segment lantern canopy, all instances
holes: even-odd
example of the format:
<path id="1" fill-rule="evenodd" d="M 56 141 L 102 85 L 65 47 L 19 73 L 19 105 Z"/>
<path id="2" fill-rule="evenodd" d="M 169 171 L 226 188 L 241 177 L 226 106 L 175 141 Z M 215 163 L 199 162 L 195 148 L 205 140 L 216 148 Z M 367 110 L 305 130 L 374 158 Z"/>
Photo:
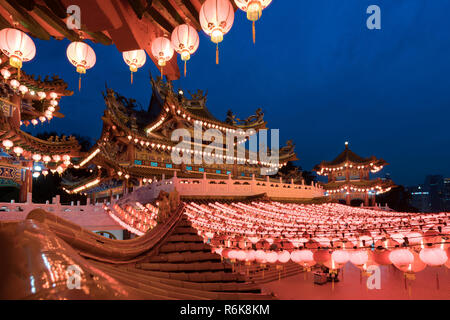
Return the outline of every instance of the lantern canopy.
<path id="1" fill-rule="evenodd" d="M 159 37 L 155 39 L 152 42 L 151 50 L 154 57 L 158 60 L 158 64 L 161 68 L 161 78 L 163 75 L 163 68 L 169 60 L 173 57 L 174 51 L 170 40 L 164 37 Z"/>
<path id="2" fill-rule="evenodd" d="M 273 0 L 234 0 L 237 6 L 243 11 L 247 13 L 247 19 L 251 21 L 252 21 L 252 23 L 253 43 L 255 43 L 255 22 L 261 18 L 262 12 L 272 1 Z"/>
<path id="3" fill-rule="evenodd" d="M 9 28 L 5 28 L 0 31 L 0 48 L 4 54 L 8 56 L 10 65 L 18 69 L 18 77 L 20 80 L 20 70 L 22 67 L 22 62 L 26 62 L 32 60 L 35 56 L 36 52 L 36 48 L 34 42 L 28 35 L 21 31 L 17 29 Z"/>
<path id="4" fill-rule="evenodd" d="M 191 26 L 187 24 L 183 24 L 176 27 L 172 33 L 171 37 L 171 41 L 173 48 L 176 52 L 180 54 L 182 61 L 184 61 L 184 74 L 186 77 L 186 64 L 187 60 L 189 60 L 191 55 L 198 49 L 199 45 L 199 37 L 197 31 Z"/>
<path id="5" fill-rule="evenodd" d="M 229 0 L 206 0 L 203 4 L 200 10 L 200 15 L 199 17 L 200 23 L 204 32 L 211 37 L 211 41 L 217 44 L 216 53 L 216 64 L 220 63 L 219 62 L 219 57 L 218 44 L 223 40 L 223 36 L 230 31 L 234 21 L 234 9 L 232 5 Z"/>
<path id="6" fill-rule="evenodd" d="M 72 65 L 76 66 L 76 71 L 80 74 L 79 83 L 79 91 L 81 88 L 81 74 L 85 74 L 87 69 L 91 68 L 95 65 L 96 61 L 96 56 L 94 50 L 87 44 L 83 42 L 76 41 L 71 43 L 68 47 L 66 52 L 68 59 Z"/>
<path id="7" fill-rule="evenodd" d="M 125 62 L 129 67 L 131 72 L 131 83 L 133 83 L 133 72 L 135 72 L 146 63 L 146 54 L 144 50 L 140 49 L 139 50 L 135 50 L 127 51 L 123 52 L 123 58 Z"/>

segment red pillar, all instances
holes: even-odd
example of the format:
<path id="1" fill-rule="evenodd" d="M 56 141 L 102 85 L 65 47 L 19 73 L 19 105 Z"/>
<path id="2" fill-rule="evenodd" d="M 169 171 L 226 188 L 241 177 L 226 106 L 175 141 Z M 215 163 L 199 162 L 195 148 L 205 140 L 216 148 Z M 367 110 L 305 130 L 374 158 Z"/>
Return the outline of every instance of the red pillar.
<path id="1" fill-rule="evenodd" d="M 364 204 L 366 207 L 369 206 L 369 196 L 367 191 L 365 191 L 365 195 Z"/>
<path id="2" fill-rule="evenodd" d="M 348 205 L 352 204 L 351 203 L 350 193 L 346 193 L 346 204 Z"/>

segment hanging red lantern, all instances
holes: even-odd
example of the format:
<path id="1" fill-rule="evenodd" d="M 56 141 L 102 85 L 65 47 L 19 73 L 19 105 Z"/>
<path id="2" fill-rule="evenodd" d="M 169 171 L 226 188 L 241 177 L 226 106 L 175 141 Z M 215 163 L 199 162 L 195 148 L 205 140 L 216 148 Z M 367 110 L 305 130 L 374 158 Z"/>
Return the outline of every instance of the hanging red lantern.
<path id="1" fill-rule="evenodd" d="M 85 74 L 87 69 L 91 68 L 95 65 L 96 61 L 96 56 L 94 51 L 87 43 L 76 41 L 78 42 L 72 42 L 68 47 L 66 52 L 68 59 L 72 65 L 76 66 L 76 71 L 80 74 L 79 79 L 79 90 L 81 90 L 81 74 Z"/>
<path id="2" fill-rule="evenodd" d="M 17 29 L 9 28 L 5 28 L 0 31 L 0 48 L 4 54 L 8 56 L 10 65 L 18 69 L 18 78 L 20 81 L 20 70 L 22 67 L 22 62 L 26 62 L 32 60 L 35 56 L 36 52 L 36 48 L 34 42 L 28 35 L 21 31 Z"/>
<path id="3" fill-rule="evenodd" d="M 253 43 L 255 43 L 255 22 L 261 18 L 262 12 L 272 1 L 273 0 L 234 0 L 237 6 L 243 11 L 247 13 L 247 19 L 251 21 L 252 21 L 252 23 Z"/>
<path id="4" fill-rule="evenodd" d="M 159 37 L 155 39 L 152 42 L 151 50 L 154 57 L 158 60 L 158 64 L 161 68 L 161 77 L 163 77 L 163 68 L 169 60 L 173 57 L 174 51 L 171 44 L 170 40 L 164 37 Z"/>
<path id="5" fill-rule="evenodd" d="M 206 0 L 203 4 L 200 10 L 200 17 L 199 17 L 202 28 L 207 35 L 211 37 L 211 41 L 216 44 L 216 64 L 220 63 L 219 62 L 219 55 L 218 44 L 223 40 L 223 36 L 230 31 L 234 21 L 234 9 L 232 5 L 229 0 Z"/>
<path id="6" fill-rule="evenodd" d="M 172 33 L 171 38 L 171 42 L 174 49 L 181 57 L 182 61 L 184 61 L 184 75 L 186 78 L 186 63 L 190 58 L 191 55 L 196 52 L 199 46 L 199 37 L 197 31 L 191 26 L 187 24 L 183 24 L 176 27 Z"/>
<path id="7" fill-rule="evenodd" d="M 131 85 L 133 82 L 133 72 L 137 72 L 138 68 L 142 67 L 145 64 L 146 60 L 146 54 L 144 50 L 140 49 L 139 50 L 135 50 L 127 51 L 123 52 L 123 58 L 126 64 L 129 66 L 131 74 Z"/>

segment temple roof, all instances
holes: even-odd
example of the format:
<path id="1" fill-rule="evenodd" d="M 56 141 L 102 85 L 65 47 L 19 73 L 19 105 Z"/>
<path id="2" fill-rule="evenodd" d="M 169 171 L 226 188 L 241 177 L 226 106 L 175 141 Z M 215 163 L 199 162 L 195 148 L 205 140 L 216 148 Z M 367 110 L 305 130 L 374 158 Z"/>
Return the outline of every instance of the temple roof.
<path id="1" fill-rule="evenodd" d="M 347 142 L 345 148 L 334 160 L 330 161 L 322 161 L 318 166 L 317 164 L 314 168 L 315 171 L 320 171 L 325 168 L 330 168 L 341 167 L 346 164 L 365 165 L 369 164 L 377 167 L 383 166 L 389 164 L 385 160 L 376 158 L 375 156 L 367 157 L 369 158 L 364 158 L 358 155 L 349 149 Z"/>

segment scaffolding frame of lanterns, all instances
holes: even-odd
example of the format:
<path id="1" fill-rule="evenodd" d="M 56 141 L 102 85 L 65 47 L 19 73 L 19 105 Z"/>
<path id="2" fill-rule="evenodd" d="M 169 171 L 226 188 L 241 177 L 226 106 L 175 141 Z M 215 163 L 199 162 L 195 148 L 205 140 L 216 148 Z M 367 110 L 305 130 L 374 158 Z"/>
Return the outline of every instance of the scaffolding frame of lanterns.
<path id="1" fill-rule="evenodd" d="M 284 206 L 278 203 L 270 205 L 263 203 L 255 203 L 251 206 L 240 203 L 233 203 L 231 207 L 216 203 L 203 206 L 192 203 L 187 206 L 186 213 L 200 230 L 214 232 L 236 232 L 242 235 L 264 234 L 254 228 L 254 224 L 265 227 L 265 234 L 274 237 L 279 237 L 282 231 L 298 231 L 289 234 L 303 237 L 304 232 L 310 233 L 317 240 L 323 243 L 321 238 L 329 237 L 328 242 L 338 235 L 345 234 L 345 238 L 351 239 L 358 235 L 357 229 L 362 228 L 372 232 L 372 241 L 381 239 L 387 235 L 380 233 L 380 227 L 395 235 L 401 231 L 409 233 L 412 229 L 402 227 L 403 222 L 407 222 L 408 213 L 388 213 L 365 209 L 349 210 L 344 206 L 340 205 L 334 206 L 306 206 L 306 211 L 297 211 L 303 207 Z M 411 226 L 417 228 L 427 226 L 426 229 L 431 229 L 440 225 L 440 219 L 448 219 L 448 212 L 431 216 L 418 215 L 410 220 Z M 350 219 L 343 222 L 339 217 L 350 215 Z M 442 232 L 450 234 L 450 227 L 444 227 Z M 345 223 L 350 223 L 354 225 L 353 229 L 348 229 Z M 364 236 L 360 238 L 370 242 L 370 237 Z M 397 241 L 402 243 L 403 235 Z M 293 208 L 296 210 L 286 210 L 286 208 Z M 319 219 L 320 215 L 326 217 Z"/>
<path id="2" fill-rule="evenodd" d="M 305 267 L 310 267 L 318 263 L 324 263 L 335 271 L 350 262 L 362 270 L 366 270 L 368 262 L 373 263 L 373 248 L 387 252 L 389 260 L 398 268 L 404 272 L 401 265 L 407 263 L 406 271 L 412 272 L 411 265 L 414 259 L 413 255 L 429 266 L 439 266 L 444 264 L 449 260 L 445 251 L 449 245 L 448 239 L 450 232 L 450 226 L 445 226 L 440 234 L 433 230 L 442 218 L 448 219 L 448 213 L 438 213 L 431 216 L 418 214 L 414 218 L 412 222 L 417 222 L 415 228 L 405 227 L 400 230 L 389 230 L 382 237 L 376 234 L 369 236 L 364 234 L 348 235 L 344 239 L 322 235 L 312 238 L 300 238 L 278 239 L 274 237 L 270 238 L 253 235 L 245 237 L 240 236 L 230 237 L 224 241 L 225 246 L 213 246 L 212 251 L 232 260 L 233 262 L 238 261 L 265 263 L 286 263 L 291 260 Z M 371 211 L 377 218 L 384 217 L 386 221 L 392 221 L 391 216 L 396 216 L 402 219 L 408 217 L 409 213 L 389 213 L 357 208 L 349 209 L 342 205 L 300 205 L 271 202 L 271 204 L 263 203 L 252 203 L 267 208 L 263 210 L 254 207 L 253 210 L 265 212 L 270 208 L 276 209 L 275 213 L 284 208 L 294 208 L 302 210 L 317 219 L 317 210 L 322 210 L 326 213 L 332 212 L 340 220 L 343 212 L 355 212 L 357 217 L 367 216 L 367 212 Z M 222 220 L 228 216 L 221 214 L 217 215 L 217 209 L 222 208 L 223 212 L 236 213 L 235 209 L 229 209 L 226 205 L 215 202 L 204 206 L 194 203 L 187 204 L 185 213 L 197 229 L 200 221 L 204 222 L 205 228 L 199 228 L 198 233 L 206 241 L 214 239 L 218 232 L 210 229 L 217 224 L 205 218 L 206 214 L 215 213 L 217 220 L 226 225 L 235 225 L 234 221 Z M 116 219 L 123 227 L 132 232 L 141 235 L 145 233 L 145 222 L 155 218 L 157 214 L 156 210 L 151 211 L 152 217 L 148 216 L 149 212 L 144 210 L 136 203 L 139 209 L 138 213 L 129 206 L 123 209 L 118 206 L 113 209 L 121 217 Z M 277 243 L 281 240 L 288 241 L 293 245 L 291 249 L 282 249 L 277 251 L 262 249 L 254 250 L 247 247 L 252 244 L 257 244 L 262 240 L 270 244 Z M 240 221 L 244 220 L 250 205 L 242 205 Z M 225 231 L 229 232 L 234 229 L 228 227 Z M 312 247 L 308 246 L 310 241 L 314 242 Z M 325 260 L 320 259 L 321 254 L 325 256 Z M 238 249 L 241 244 L 246 248 Z"/>
<path id="3" fill-rule="evenodd" d="M 65 191 L 72 194 L 75 193 L 79 193 L 79 192 L 87 189 L 100 183 L 101 180 L 98 178 L 85 184 L 74 189 L 70 191 L 71 190 L 67 190 Z"/>

